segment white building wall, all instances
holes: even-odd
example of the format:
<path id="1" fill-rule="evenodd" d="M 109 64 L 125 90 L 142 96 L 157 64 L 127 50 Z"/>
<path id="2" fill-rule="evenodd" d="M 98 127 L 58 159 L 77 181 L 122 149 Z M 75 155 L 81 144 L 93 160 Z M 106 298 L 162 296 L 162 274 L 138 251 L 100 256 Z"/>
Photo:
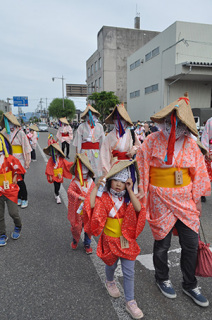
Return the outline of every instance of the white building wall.
<path id="1" fill-rule="evenodd" d="M 189 66 L 183 66 L 183 62 L 207 62 L 212 63 L 212 25 L 207 25 L 183 22 L 176 22 L 154 38 L 144 46 L 138 50 L 127 59 L 127 99 L 128 111 L 131 117 L 132 121 L 143 120 L 149 120 L 151 115 L 157 112 L 162 108 L 183 95 L 185 91 L 189 92 L 190 101 L 193 108 L 202 107 L 206 108 L 211 106 L 212 77 L 212 67 L 201 67 L 192 66 L 190 71 Z M 145 55 L 152 51 L 159 46 L 159 54 L 150 60 L 145 61 Z M 153 85 L 158 83 L 158 91 L 157 91 L 145 95 L 145 88 Z M 144 63 L 130 72 L 130 65 L 138 59 L 143 59 Z M 140 89 L 140 97 L 130 98 L 130 93 Z"/>

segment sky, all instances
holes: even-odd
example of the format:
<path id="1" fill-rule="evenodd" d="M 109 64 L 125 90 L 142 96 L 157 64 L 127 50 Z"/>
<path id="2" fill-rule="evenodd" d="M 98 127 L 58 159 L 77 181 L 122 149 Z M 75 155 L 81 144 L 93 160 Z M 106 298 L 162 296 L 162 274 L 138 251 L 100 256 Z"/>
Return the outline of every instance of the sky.
<path id="1" fill-rule="evenodd" d="M 0 0 L 0 101 L 9 98 L 11 104 L 13 96 L 28 96 L 29 106 L 24 108 L 24 112 L 34 112 L 42 99 L 42 107 L 46 109 L 54 98 L 62 98 L 62 79 L 57 79 L 53 82 L 52 77 L 64 78 L 64 89 L 66 84 L 86 84 L 86 60 L 97 50 L 97 33 L 103 26 L 108 26 L 128 28 L 134 28 L 134 20 L 136 13 L 140 13 L 140 26 L 141 30 L 163 31 L 176 21 L 181 21 L 212 24 L 212 0 L 180 0 L 176 1 L 166 0 L 154 0 L 148 1 L 130 0 L 33 0 Z M 77 109 L 85 110 L 86 105 L 86 98 L 71 98 L 74 102 Z M 17 108 L 12 107 L 13 112 L 17 113 Z"/>

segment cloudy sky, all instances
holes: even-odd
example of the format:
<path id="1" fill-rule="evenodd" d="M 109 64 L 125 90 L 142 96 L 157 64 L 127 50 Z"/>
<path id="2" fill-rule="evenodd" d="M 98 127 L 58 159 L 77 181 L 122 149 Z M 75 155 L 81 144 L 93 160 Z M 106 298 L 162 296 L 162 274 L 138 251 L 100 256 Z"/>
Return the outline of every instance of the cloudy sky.
<path id="1" fill-rule="evenodd" d="M 103 25 L 116 27 L 133 28 L 136 11 L 140 13 L 141 30 L 163 31 L 176 21 L 182 21 L 212 24 L 212 0 L 180 0 L 176 1 L 166 0 L 152 0 L 146 1 L 134 0 L 20 0 L 0 0 L 0 96 L 0 100 L 5 100 L 14 96 L 29 96 L 29 107 L 23 110 L 34 111 L 42 97 L 44 108 L 56 97 L 62 97 L 62 80 L 57 79 L 52 83 L 52 77 L 65 77 L 64 84 L 68 83 L 85 84 L 86 76 L 86 61 L 97 48 L 97 34 Z M 85 98 L 74 98 L 75 106 L 80 109 L 85 110 Z M 12 112 L 16 113 L 14 107 Z"/>

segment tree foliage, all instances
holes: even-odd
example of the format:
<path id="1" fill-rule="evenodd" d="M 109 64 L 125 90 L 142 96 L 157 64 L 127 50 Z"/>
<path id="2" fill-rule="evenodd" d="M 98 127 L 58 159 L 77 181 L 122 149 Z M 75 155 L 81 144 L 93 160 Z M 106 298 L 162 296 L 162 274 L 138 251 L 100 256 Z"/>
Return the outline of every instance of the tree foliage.
<path id="1" fill-rule="evenodd" d="M 68 99 L 64 99 L 64 109 L 63 106 L 63 99 L 59 98 L 55 98 L 50 104 L 48 108 L 49 114 L 49 116 L 60 118 L 65 117 L 70 120 L 74 118 L 76 110 L 75 105 L 73 101 Z"/>
<path id="2" fill-rule="evenodd" d="M 92 105 L 100 114 L 100 119 L 103 123 L 105 119 L 111 112 L 111 111 L 115 106 L 116 105 L 120 103 L 119 98 L 114 94 L 115 93 L 110 91 L 110 92 L 103 91 L 99 93 L 97 92 L 94 93 L 88 97 L 88 100 L 92 101 Z"/>

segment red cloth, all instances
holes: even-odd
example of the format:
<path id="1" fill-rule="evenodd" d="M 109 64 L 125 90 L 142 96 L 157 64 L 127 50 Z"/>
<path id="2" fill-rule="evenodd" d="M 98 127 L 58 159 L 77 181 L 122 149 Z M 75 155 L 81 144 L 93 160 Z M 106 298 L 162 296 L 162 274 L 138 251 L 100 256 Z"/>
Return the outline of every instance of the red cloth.
<path id="1" fill-rule="evenodd" d="M 90 142 L 84 142 L 86 143 L 82 143 L 82 147 L 80 148 L 88 150 L 89 149 L 95 149 L 95 150 L 99 149 L 99 142 L 94 142 L 96 143 Z"/>
<path id="2" fill-rule="evenodd" d="M 196 276 L 207 277 L 212 277 L 212 253 L 209 247 L 210 244 L 206 244 L 202 241 L 199 239 L 198 251 L 197 262 L 195 273 Z"/>
<path id="3" fill-rule="evenodd" d="M 129 160 L 129 158 L 126 154 L 128 153 L 126 152 L 121 152 L 117 150 L 114 150 L 112 151 L 113 157 L 118 157 L 118 160 Z"/>
<path id="4" fill-rule="evenodd" d="M 10 154 L 8 158 L 5 157 L 4 162 L 1 167 L 0 170 L 0 174 L 5 174 L 3 173 L 12 171 L 12 178 L 13 178 L 15 173 L 19 174 L 17 175 L 25 174 L 26 170 L 23 167 L 18 159 L 11 155 Z M 3 187 L 0 187 L 0 196 L 4 195 L 6 197 L 10 200 L 16 203 L 17 203 L 18 199 L 18 196 L 19 188 L 17 184 L 12 183 L 11 185 L 10 183 L 10 188 L 5 190 L 4 189 Z"/>
<path id="5" fill-rule="evenodd" d="M 73 162 L 69 162 L 65 159 L 63 157 L 59 157 L 59 162 L 57 168 L 55 168 L 55 169 L 62 168 L 63 170 L 63 174 L 61 178 L 57 177 L 54 176 L 54 170 L 55 164 L 53 161 L 52 156 L 48 161 L 46 166 L 46 170 L 45 173 L 47 177 L 47 181 L 50 183 L 52 183 L 55 181 L 61 183 L 63 182 L 63 177 L 68 179 L 72 179 L 72 174 L 70 173 L 70 169 L 73 164 Z M 49 176 L 52 176 L 52 181 L 50 181 Z"/>
<path id="6" fill-rule="evenodd" d="M 113 207 L 113 203 L 108 193 L 104 192 L 101 198 L 96 197 L 95 205 L 94 209 L 91 209 L 90 204 L 90 196 L 87 194 L 84 205 L 84 218 L 85 224 L 84 228 L 86 232 L 89 231 L 92 235 L 97 236 L 101 234 L 98 243 L 97 250 L 97 254 L 106 264 L 111 266 L 116 262 L 119 257 L 122 257 L 129 260 L 135 260 L 137 256 L 140 252 L 140 249 L 136 241 L 136 239 L 143 229 L 145 224 L 146 216 L 146 211 L 141 203 L 141 211 L 138 213 L 136 213 L 131 202 L 128 206 L 124 201 L 118 212 L 119 218 L 123 218 L 122 226 L 121 230 L 123 235 L 129 242 L 129 248 L 121 248 L 120 242 L 120 238 L 117 238 L 106 235 L 103 231 L 108 216 L 110 212 Z"/>
<path id="7" fill-rule="evenodd" d="M 81 187 L 78 179 L 74 178 L 71 182 L 70 184 L 67 192 L 68 196 L 68 215 L 67 217 L 70 222 L 71 226 L 71 232 L 73 237 L 76 241 L 78 243 L 80 239 L 81 234 L 84 221 L 84 215 L 79 215 L 77 212 L 82 200 L 79 199 L 80 195 L 82 197 L 86 197 L 86 194 L 90 194 L 91 191 L 95 185 L 95 184 L 90 177 L 89 179 L 89 183 L 90 187 L 88 185 L 88 189 L 87 191 L 83 188 Z M 88 233 L 89 239 L 92 235 Z"/>
<path id="8" fill-rule="evenodd" d="M 48 139 L 48 146 L 54 143 L 56 143 L 56 140 L 52 139 Z"/>
<path id="9" fill-rule="evenodd" d="M 69 136 L 69 133 L 62 133 L 62 137 L 66 137 Z"/>

